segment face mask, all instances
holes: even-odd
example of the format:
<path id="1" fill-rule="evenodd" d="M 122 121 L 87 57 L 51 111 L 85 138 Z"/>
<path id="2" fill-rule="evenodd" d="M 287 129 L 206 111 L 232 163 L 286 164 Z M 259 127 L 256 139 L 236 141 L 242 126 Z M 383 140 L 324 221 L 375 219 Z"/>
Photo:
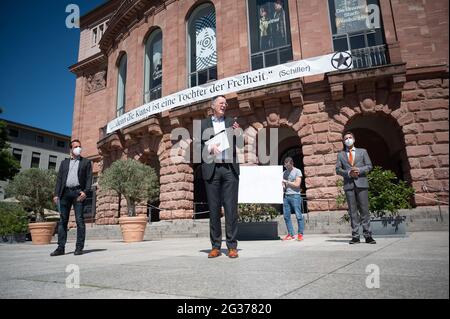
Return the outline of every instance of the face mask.
<path id="1" fill-rule="evenodd" d="M 80 155 L 82 150 L 81 147 L 77 147 L 73 149 L 73 153 L 75 156 L 79 156 Z"/>
<path id="2" fill-rule="evenodd" d="M 349 147 L 353 146 L 354 142 L 354 140 L 350 138 L 351 139 L 346 139 L 344 142 L 347 147 Z"/>

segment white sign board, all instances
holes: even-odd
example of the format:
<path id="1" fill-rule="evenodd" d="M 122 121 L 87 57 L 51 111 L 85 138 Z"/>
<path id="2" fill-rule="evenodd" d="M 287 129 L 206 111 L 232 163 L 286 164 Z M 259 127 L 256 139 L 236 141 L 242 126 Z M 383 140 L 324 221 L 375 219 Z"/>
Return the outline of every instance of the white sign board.
<path id="1" fill-rule="evenodd" d="M 283 166 L 240 166 L 239 187 L 238 203 L 253 203 L 276 204 L 283 204 L 283 191 L 282 187 L 283 171 Z"/>
<path id="2" fill-rule="evenodd" d="M 107 132 L 108 134 L 145 119 L 152 115 L 178 107 L 187 105 L 209 99 L 219 95 L 223 95 L 262 86 L 281 82 L 307 76 L 315 75 L 338 70 L 351 69 L 353 66 L 350 52 L 340 52 L 306 59 L 278 65 L 222 79 L 184 90 L 150 102 L 134 109 L 118 117 L 107 124 Z"/>

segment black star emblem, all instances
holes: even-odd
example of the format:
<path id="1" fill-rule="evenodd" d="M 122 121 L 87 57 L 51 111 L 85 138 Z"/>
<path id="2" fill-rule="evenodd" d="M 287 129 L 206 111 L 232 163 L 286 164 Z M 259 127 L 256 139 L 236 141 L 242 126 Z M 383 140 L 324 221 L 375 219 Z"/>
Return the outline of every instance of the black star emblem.
<path id="1" fill-rule="evenodd" d="M 352 64 L 352 59 L 351 55 L 347 52 L 338 52 L 333 55 L 333 56 L 331 60 L 331 63 L 334 68 L 338 70 L 346 70 L 350 68 Z"/>

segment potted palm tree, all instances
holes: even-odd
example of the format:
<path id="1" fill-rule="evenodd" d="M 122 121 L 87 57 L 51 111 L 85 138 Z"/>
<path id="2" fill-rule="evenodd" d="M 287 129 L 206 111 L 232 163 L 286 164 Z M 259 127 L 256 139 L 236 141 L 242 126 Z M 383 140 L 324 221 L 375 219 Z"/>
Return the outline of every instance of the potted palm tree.
<path id="1" fill-rule="evenodd" d="M 159 184 L 157 175 L 153 168 L 133 159 L 117 160 L 108 168 L 103 173 L 100 177 L 99 182 L 100 187 L 105 190 L 112 190 L 126 198 L 127 206 L 127 216 L 120 216 L 119 223 L 121 227 L 123 238 L 125 242 L 135 242 L 143 240 L 145 230 L 148 220 L 148 216 L 136 216 L 136 204 L 142 201 L 147 200 L 151 201 L 159 198 Z"/>
<path id="2" fill-rule="evenodd" d="M 279 214 L 273 206 L 266 204 L 239 204 L 238 232 L 237 237 L 238 240 L 268 240 L 279 239 L 278 232 L 278 222 L 274 220 Z"/>
<path id="3" fill-rule="evenodd" d="M 45 213 L 45 209 L 52 209 L 54 206 L 52 199 L 56 182 L 56 171 L 31 168 L 18 173 L 9 184 L 6 189 L 7 194 L 15 197 L 27 211 L 31 211 L 31 221 L 28 226 L 31 234 L 33 244 L 39 245 L 46 244 L 50 244 L 53 235 L 54 235 L 57 222 L 47 220 Z"/>
<path id="4" fill-rule="evenodd" d="M 399 209 L 411 209 L 411 200 L 415 190 L 404 181 L 398 181 L 395 173 L 389 170 L 385 170 L 377 166 L 368 174 L 369 188 L 369 210 L 371 217 L 371 221 L 372 233 L 377 236 L 390 236 L 397 235 L 404 236 L 406 233 L 406 216 L 399 216 Z M 344 192 L 342 187 L 343 185 L 342 181 L 338 181 L 338 186 L 340 189 L 340 194 L 336 199 L 337 204 L 341 206 L 346 203 Z M 350 219 L 348 213 L 342 217 L 341 222 L 348 222 Z"/>

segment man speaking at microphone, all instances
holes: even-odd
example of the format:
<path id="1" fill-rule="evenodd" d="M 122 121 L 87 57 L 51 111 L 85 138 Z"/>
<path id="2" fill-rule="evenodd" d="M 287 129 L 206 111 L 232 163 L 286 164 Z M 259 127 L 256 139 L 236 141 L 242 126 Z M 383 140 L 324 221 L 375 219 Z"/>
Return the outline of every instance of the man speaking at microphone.
<path id="1" fill-rule="evenodd" d="M 239 167 L 235 142 L 243 143 L 242 136 L 242 131 L 235 119 L 225 116 L 225 112 L 228 105 L 225 97 L 220 95 L 212 99 L 213 116 L 201 121 L 201 143 L 202 161 L 201 168 L 206 190 L 210 214 L 210 237 L 212 248 L 208 255 L 208 258 L 214 258 L 221 255 L 222 232 L 221 229 L 221 208 L 224 207 L 225 215 L 226 244 L 228 249 L 228 257 L 233 258 L 238 258 L 236 235 L 237 236 L 238 205 Z"/>

